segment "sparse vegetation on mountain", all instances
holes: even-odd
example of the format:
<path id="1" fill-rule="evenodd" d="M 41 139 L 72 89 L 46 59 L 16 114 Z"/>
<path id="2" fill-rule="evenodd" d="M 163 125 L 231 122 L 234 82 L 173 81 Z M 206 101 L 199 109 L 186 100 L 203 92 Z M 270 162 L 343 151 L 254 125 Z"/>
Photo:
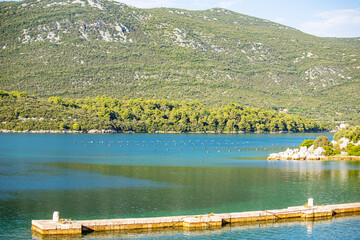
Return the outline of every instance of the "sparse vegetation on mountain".
<path id="1" fill-rule="evenodd" d="M 137 9 L 114 1 L 102 0 L 27 0 L 18 2 L 0 2 L 0 88 L 9 91 L 25 91 L 44 97 L 59 96 L 63 98 L 81 98 L 105 95 L 120 99 L 125 96 L 133 98 L 162 99 L 191 102 L 196 101 L 211 107 L 233 103 L 241 105 L 279 111 L 286 110 L 290 113 L 329 122 L 344 121 L 358 123 L 360 118 L 359 108 L 360 96 L 360 42 L 358 38 L 343 39 L 315 37 L 286 26 L 222 9 L 213 9 L 202 11 L 193 11 L 163 8 L 159 9 Z"/>

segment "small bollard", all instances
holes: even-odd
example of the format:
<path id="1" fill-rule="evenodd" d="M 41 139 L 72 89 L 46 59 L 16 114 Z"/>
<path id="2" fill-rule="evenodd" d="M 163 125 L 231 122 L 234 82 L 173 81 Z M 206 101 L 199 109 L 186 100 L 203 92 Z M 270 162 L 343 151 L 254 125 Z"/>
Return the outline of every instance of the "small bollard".
<path id="1" fill-rule="evenodd" d="M 308 198 L 308 207 L 313 207 L 314 206 L 313 202 L 313 198 Z"/>
<path id="2" fill-rule="evenodd" d="M 53 216 L 53 221 L 55 222 L 59 222 L 59 212 L 58 211 L 54 211 Z"/>

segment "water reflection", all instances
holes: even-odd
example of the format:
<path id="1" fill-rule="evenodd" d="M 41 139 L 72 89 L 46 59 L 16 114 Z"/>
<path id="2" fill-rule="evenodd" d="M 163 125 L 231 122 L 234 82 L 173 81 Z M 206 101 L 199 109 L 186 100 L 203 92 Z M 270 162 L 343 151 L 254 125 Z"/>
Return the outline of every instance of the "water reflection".
<path id="1" fill-rule="evenodd" d="M 304 179 L 310 178 L 311 180 L 316 181 L 325 178 L 337 179 L 341 182 L 345 184 L 350 178 L 359 178 L 359 163 L 355 163 L 350 161 L 295 161 L 283 160 L 281 161 L 268 161 L 269 167 L 274 168 L 278 168 L 282 169 L 287 172 L 298 172 L 300 176 Z"/>

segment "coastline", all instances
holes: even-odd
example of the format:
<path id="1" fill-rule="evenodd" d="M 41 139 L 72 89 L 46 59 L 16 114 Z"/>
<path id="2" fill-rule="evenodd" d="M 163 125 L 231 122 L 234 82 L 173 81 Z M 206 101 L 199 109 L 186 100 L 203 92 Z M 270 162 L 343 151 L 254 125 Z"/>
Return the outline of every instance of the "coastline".
<path id="1" fill-rule="evenodd" d="M 96 129 L 86 130 L 46 130 L 16 130 L 0 129 L 0 133 L 80 133 L 87 134 L 85 133 L 92 134 L 102 134 L 125 133 L 139 133 L 162 134 L 241 134 L 248 133 L 253 134 L 251 133 L 257 134 L 266 133 L 264 134 L 271 133 L 269 134 L 290 133 L 311 133 L 332 132 L 328 130 L 313 132 L 303 132 L 281 131 L 257 131 L 253 132 L 237 131 L 199 131 L 195 132 L 189 131 L 190 132 L 174 131 L 137 131 L 139 132 L 133 131 L 128 131 L 106 130 L 104 129 L 100 130 Z"/>
<path id="2" fill-rule="evenodd" d="M 349 132 L 353 135 L 351 135 L 347 132 L 349 138 L 343 137 L 340 139 L 330 141 L 327 137 L 323 136 L 318 137 L 314 140 L 310 139 L 301 143 L 299 148 L 293 149 L 288 148 L 286 151 L 277 153 L 271 153 L 267 159 L 268 160 L 311 160 L 334 161 L 360 161 L 360 139 L 358 139 L 355 132 Z M 334 138 L 336 139 L 336 133 Z"/>

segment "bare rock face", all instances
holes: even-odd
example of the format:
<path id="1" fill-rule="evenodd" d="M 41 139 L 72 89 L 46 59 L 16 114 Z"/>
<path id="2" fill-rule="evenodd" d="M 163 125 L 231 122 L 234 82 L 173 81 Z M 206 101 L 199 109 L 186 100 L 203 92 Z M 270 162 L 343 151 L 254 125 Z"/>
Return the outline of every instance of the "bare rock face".
<path id="1" fill-rule="evenodd" d="M 350 140 L 346 138 L 341 138 L 339 141 L 340 150 L 341 149 L 346 149 L 348 144 L 349 144 Z"/>
<path id="2" fill-rule="evenodd" d="M 306 153 L 304 152 L 308 152 L 308 148 L 305 146 L 302 147 L 301 146 L 299 152 Z"/>
<path id="3" fill-rule="evenodd" d="M 310 153 L 314 151 L 314 145 L 312 145 L 308 148 L 308 152 L 310 152 Z"/>
<path id="4" fill-rule="evenodd" d="M 314 155 L 317 156 L 323 156 L 323 155 L 325 151 L 322 147 L 318 147 L 314 152 Z"/>

